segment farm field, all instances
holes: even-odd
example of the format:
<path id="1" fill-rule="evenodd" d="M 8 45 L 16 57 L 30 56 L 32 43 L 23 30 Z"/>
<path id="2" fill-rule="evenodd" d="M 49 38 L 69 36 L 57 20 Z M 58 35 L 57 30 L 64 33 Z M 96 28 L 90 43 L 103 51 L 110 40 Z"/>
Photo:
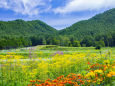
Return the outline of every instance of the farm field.
<path id="1" fill-rule="evenodd" d="M 6 50 L 1 50 L 0 53 L 0 86 L 114 86 L 115 84 L 115 49 L 114 47 L 112 48 L 109 47 L 103 48 L 100 50 L 95 50 L 95 48 L 93 47 L 67 47 L 53 46 L 41 45 L 43 46 L 30 47 L 26 48 L 22 48 Z"/>

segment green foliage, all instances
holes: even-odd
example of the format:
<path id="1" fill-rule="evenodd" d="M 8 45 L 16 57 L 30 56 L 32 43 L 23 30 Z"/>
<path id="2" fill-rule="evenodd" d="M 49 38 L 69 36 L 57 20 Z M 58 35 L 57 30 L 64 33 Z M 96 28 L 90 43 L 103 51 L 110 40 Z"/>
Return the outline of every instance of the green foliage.
<path id="1" fill-rule="evenodd" d="M 104 41 L 103 45 L 102 43 L 103 47 L 105 42 L 105 47 L 106 46 L 115 46 L 115 27 L 114 29 L 115 25 L 115 8 L 110 10 L 109 10 L 101 14 L 99 14 L 88 20 L 81 21 L 76 23 L 69 27 L 59 31 L 59 32 L 63 37 L 63 35 L 66 36 L 71 37 L 72 35 L 73 39 L 77 39 L 76 38 L 80 41 L 81 41 L 81 43 L 82 47 L 85 43 L 86 46 L 95 46 L 95 41 L 99 41 L 102 40 Z"/>
<path id="2" fill-rule="evenodd" d="M 73 43 L 73 47 L 81 47 L 80 42 L 78 41 L 74 41 Z"/>
<path id="3" fill-rule="evenodd" d="M 39 20 L 29 21 L 25 21 L 20 19 L 13 21 L 3 22 L 5 21 L 0 21 L 0 49 L 6 49 L 20 47 L 28 46 L 45 45 L 56 45 L 72 47 L 81 47 L 79 46 L 85 47 L 89 47 L 93 46 L 95 47 L 99 45 L 102 47 L 108 46 L 109 47 L 115 46 L 115 8 L 110 10 L 109 10 L 101 14 L 97 15 L 92 18 L 91 19 L 78 22 L 67 28 L 59 31 L 51 27 L 43 22 Z"/>
<path id="4" fill-rule="evenodd" d="M 95 49 L 99 49 L 100 50 L 101 49 L 101 45 L 97 45 L 95 48 Z"/>
<path id="5" fill-rule="evenodd" d="M 51 36 L 52 35 L 56 35 L 57 33 L 57 31 L 53 28 L 43 22 L 39 20 L 30 21 L 26 21 L 19 19 L 18 20 L 5 22 L 4 21 L 0 21 L 0 49 L 16 48 L 17 47 L 29 46 L 33 45 L 34 46 L 40 44 L 38 45 L 44 44 L 44 45 L 48 44 L 46 42 L 46 38 Z"/>
<path id="6" fill-rule="evenodd" d="M 95 46 L 101 45 L 99 46 L 104 47 L 105 47 L 105 45 L 104 41 L 100 40 L 101 41 L 96 41 Z"/>

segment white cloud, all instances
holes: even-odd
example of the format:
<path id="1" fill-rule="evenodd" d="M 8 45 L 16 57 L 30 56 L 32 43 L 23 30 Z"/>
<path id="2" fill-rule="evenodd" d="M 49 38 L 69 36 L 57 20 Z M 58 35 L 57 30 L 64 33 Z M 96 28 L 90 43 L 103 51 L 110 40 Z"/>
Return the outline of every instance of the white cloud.
<path id="1" fill-rule="evenodd" d="M 57 18 L 53 18 L 42 20 L 44 21 L 49 25 L 57 29 L 58 30 L 63 29 L 70 26 L 71 25 L 77 22 L 82 20 L 86 20 L 90 18 L 96 14 L 89 14 L 88 16 L 84 15 L 85 16 L 73 16 L 69 17 L 71 16 L 62 17 L 62 16 Z M 49 20 L 50 20 L 50 21 L 49 22 Z"/>
<path id="2" fill-rule="evenodd" d="M 47 4 L 52 1 L 50 0 L 0 0 L 0 8 L 10 9 L 11 10 L 17 13 L 20 13 L 24 15 L 30 15 L 28 16 L 37 15 L 40 13 L 48 11 L 50 8 L 51 7 L 50 4 Z"/>
<path id="3" fill-rule="evenodd" d="M 64 13 L 62 14 L 68 13 L 81 11 L 90 10 L 97 10 L 111 8 L 115 7 L 115 0 L 68 0 L 68 2 L 64 5 L 66 6 L 60 7 L 59 7 L 55 9 L 54 10 L 55 13 Z"/>

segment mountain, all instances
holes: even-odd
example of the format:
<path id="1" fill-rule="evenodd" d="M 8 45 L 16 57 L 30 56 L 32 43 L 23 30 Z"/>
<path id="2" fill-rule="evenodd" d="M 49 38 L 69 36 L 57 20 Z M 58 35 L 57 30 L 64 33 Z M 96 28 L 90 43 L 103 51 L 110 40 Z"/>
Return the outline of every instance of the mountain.
<path id="1" fill-rule="evenodd" d="M 45 23 L 39 20 L 27 21 L 23 21 L 25 20 L 17 19 L 19 20 L 9 21 L 0 21 L 0 49 L 4 49 L 13 48 L 25 46 L 33 46 L 37 45 L 46 44 L 46 39 L 47 39 L 58 34 L 57 30 L 53 28 Z"/>
<path id="2" fill-rule="evenodd" d="M 110 10 L 109 10 L 103 13 L 97 15 L 92 18 L 91 18 L 87 20 L 81 21 L 76 23 L 71 26 L 59 31 L 60 34 L 62 35 L 69 36 L 73 36 L 80 40 L 81 39 L 86 38 L 84 37 L 90 36 L 95 37 L 99 35 L 110 34 L 115 32 L 115 8 Z"/>
<path id="3" fill-rule="evenodd" d="M 41 35 L 48 34 L 56 34 L 56 29 L 53 28 L 43 22 L 39 20 L 29 21 L 23 21 L 25 20 L 17 19 L 19 20 L 4 22 L 6 21 L 0 21 L 0 36 L 9 36 L 7 35 L 14 36 L 27 36 L 38 35 L 43 34 Z"/>
<path id="4" fill-rule="evenodd" d="M 18 20 L 5 22 L 6 21 L 0 21 L 0 37 L 3 36 L 19 36 L 17 37 L 22 36 L 30 36 L 37 35 L 52 34 L 56 34 L 57 33 L 56 29 L 55 29 L 41 21 L 40 20 L 26 21 L 19 19 Z"/>
<path id="5" fill-rule="evenodd" d="M 113 9 L 111 9 L 103 13 L 97 15 L 87 20 L 81 21 L 76 23 L 71 26 L 59 31 L 55 29 L 43 22 L 39 20 L 27 21 L 22 20 L 20 19 L 12 21 L 6 21 L 8 22 L 2 21 L 0 21 L 0 49 L 4 49 L 20 47 L 27 46 L 45 45 L 52 45 L 69 46 L 77 47 L 84 46 L 82 47 L 99 46 L 115 46 L 115 8 Z"/>

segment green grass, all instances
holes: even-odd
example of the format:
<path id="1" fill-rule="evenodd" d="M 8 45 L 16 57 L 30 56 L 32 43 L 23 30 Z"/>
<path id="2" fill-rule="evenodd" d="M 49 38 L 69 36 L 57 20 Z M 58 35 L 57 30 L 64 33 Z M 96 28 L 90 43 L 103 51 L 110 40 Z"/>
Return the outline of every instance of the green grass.
<path id="1" fill-rule="evenodd" d="M 5 55 L 9 52 L 15 52 L 16 55 L 21 55 L 25 57 L 25 58 L 29 58 L 31 56 L 33 59 L 37 57 L 38 59 L 38 57 L 43 58 L 51 58 L 52 56 L 53 55 L 58 52 L 59 52 L 59 51 L 64 53 L 64 54 L 79 53 L 83 52 L 84 53 L 89 53 L 87 52 L 93 53 L 97 53 L 97 54 L 109 52 L 107 51 L 111 50 L 112 52 L 111 56 L 114 57 L 115 57 L 115 47 L 105 47 L 100 49 L 102 50 L 95 50 L 95 47 L 64 47 L 52 45 L 37 45 L 39 46 L 24 48 L 13 49 L 5 50 L 0 50 L 0 55 Z"/>
<path id="2" fill-rule="evenodd" d="M 37 78 L 40 79 L 45 79 L 49 78 L 54 79 L 59 76 L 62 75 L 67 75 L 72 72 L 73 73 L 81 73 L 81 72 L 85 73 L 88 71 L 84 70 L 89 66 L 85 65 L 88 61 L 89 61 L 93 63 L 97 62 L 96 61 L 100 63 L 104 63 L 102 62 L 107 58 L 99 59 L 99 60 L 95 58 L 90 58 L 91 56 L 89 55 L 94 54 L 95 54 L 98 56 L 102 55 L 100 54 L 104 54 L 108 53 L 106 57 L 110 59 L 111 60 L 109 57 L 112 57 L 112 60 L 115 60 L 113 59 L 115 56 L 115 49 L 114 47 L 112 48 L 109 47 L 103 48 L 100 50 L 95 50 L 95 48 L 93 47 L 70 47 L 52 46 L 40 46 L 39 44 L 39 46 L 24 48 L 13 49 L 7 50 L 2 50 L 0 51 L 0 55 L 7 55 L 10 51 L 10 53 L 14 52 L 16 53 L 12 53 L 16 55 L 21 55 L 25 57 L 22 59 L 27 59 L 27 60 L 21 61 L 18 60 L 14 62 L 9 60 L 3 61 L 4 60 L 0 60 L 0 76 L 1 82 L 0 80 L 0 85 L 5 86 L 27 86 L 27 85 L 29 82 L 29 80 L 33 80 Z M 63 52 L 64 56 L 65 54 L 70 55 L 74 57 L 74 53 L 79 53 L 86 54 L 88 55 L 84 58 L 77 56 L 75 57 L 79 58 L 77 60 L 67 59 L 68 57 L 69 59 L 68 55 L 67 58 L 63 56 L 56 56 L 56 59 L 55 57 L 54 55 L 59 52 Z M 50 58 L 54 59 L 53 61 L 47 60 L 43 62 L 41 61 L 43 60 L 37 61 L 39 60 L 32 60 L 26 61 L 29 59 L 30 59 L 30 55 L 32 59 L 42 58 L 45 59 Z M 34 73 L 37 75 L 33 77 L 31 77 L 33 76 L 29 73 Z M 110 54 L 107 52 L 111 52 L 112 50 L 112 53 Z M 68 63 L 66 64 L 65 65 L 65 60 Z M 63 59 L 64 61 L 61 60 Z M 41 64 L 43 65 L 40 65 Z M 54 65 L 51 65 L 52 64 Z"/>

